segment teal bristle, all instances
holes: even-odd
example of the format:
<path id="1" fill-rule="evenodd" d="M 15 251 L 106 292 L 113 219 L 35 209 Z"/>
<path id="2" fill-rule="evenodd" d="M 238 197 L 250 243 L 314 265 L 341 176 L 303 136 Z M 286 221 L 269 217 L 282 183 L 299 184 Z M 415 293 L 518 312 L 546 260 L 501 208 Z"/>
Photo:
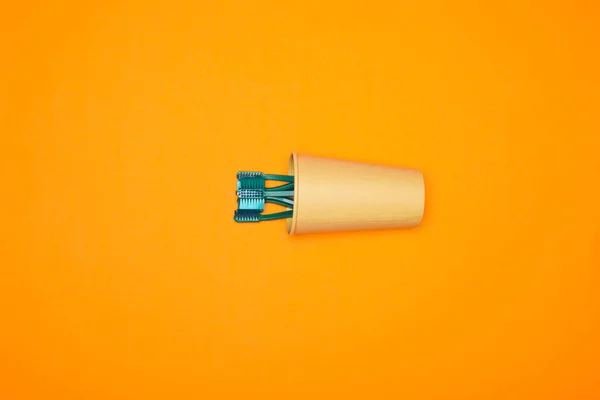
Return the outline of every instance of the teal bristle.
<path id="1" fill-rule="evenodd" d="M 252 177 L 248 178 L 243 178 L 238 180 L 237 185 L 237 189 L 264 189 L 265 187 L 265 181 L 263 178 L 259 177 Z"/>
<path id="2" fill-rule="evenodd" d="M 263 198 L 238 198 L 238 211 L 256 211 L 260 212 L 264 211 L 265 201 Z"/>
<path id="3" fill-rule="evenodd" d="M 236 195 L 240 198 L 263 198 L 264 194 L 263 190 L 251 189 L 241 189 L 236 192 Z"/>
<path id="4" fill-rule="evenodd" d="M 254 178 L 259 177 L 263 177 L 264 174 L 261 172 L 240 171 L 239 171 L 237 174 L 237 179 Z"/>
<path id="5" fill-rule="evenodd" d="M 245 213 L 241 213 L 237 211 L 236 211 L 234 215 L 234 220 L 237 222 L 260 222 L 261 218 L 260 214 L 256 212 L 250 213 L 251 212 Z"/>

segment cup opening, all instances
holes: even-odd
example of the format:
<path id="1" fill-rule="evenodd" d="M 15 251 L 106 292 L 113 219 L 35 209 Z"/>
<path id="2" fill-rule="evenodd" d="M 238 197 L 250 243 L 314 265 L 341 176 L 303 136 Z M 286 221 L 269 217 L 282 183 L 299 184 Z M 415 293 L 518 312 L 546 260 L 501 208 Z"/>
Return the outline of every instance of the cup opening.
<path id="1" fill-rule="evenodd" d="M 287 230 L 289 235 L 294 235 L 296 228 L 297 215 L 298 209 L 298 191 L 299 183 L 298 185 L 297 166 L 297 158 L 296 153 L 292 153 L 289 160 L 288 167 L 288 175 L 294 176 L 294 203 L 293 214 L 292 218 L 287 218 L 286 221 Z"/>

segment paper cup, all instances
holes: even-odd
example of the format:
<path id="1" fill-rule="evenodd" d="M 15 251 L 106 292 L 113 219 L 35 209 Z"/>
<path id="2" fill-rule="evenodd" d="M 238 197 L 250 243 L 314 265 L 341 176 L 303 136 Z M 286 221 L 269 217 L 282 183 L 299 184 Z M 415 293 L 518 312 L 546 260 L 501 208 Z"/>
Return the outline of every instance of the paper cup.
<path id="1" fill-rule="evenodd" d="M 295 176 L 295 189 L 293 217 L 286 220 L 289 235 L 319 232 L 380 229 L 389 228 L 406 228 L 418 226 L 423 218 L 425 195 L 424 182 L 422 172 L 415 170 L 308 156 L 292 153 L 289 165 L 289 174 Z"/>

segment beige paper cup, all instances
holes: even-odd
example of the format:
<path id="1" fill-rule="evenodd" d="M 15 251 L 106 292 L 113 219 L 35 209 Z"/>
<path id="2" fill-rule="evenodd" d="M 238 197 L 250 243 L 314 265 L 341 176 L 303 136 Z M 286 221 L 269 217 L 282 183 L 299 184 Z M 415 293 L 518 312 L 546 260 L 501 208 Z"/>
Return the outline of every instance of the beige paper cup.
<path id="1" fill-rule="evenodd" d="M 292 153 L 289 165 L 289 174 L 295 176 L 295 201 L 292 218 L 286 220 L 289 235 L 319 232 L 395 228 L 406 228 L 418 226 L 423 218 L 425 193 L 423 176 L 421 171 L 415 170 L 308 156 Z"/>

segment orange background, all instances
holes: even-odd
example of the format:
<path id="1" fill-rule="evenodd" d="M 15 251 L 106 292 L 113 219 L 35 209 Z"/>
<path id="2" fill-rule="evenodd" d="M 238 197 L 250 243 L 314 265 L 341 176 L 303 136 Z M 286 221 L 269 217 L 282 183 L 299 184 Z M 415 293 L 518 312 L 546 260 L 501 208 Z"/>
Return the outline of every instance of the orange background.
<path id="1" fill-rule="evenodd" d="M 2 14 L 2 190 L 0 384 L 1 399 L 291 398 L 526 399 L 600 399 L 600 53 L 597 2 L 503 2 L 485 6 L 474 2 L 302 3 L 127 1 L 95 3 L 70 2 L 11 4 Z M 234 224 L 235 171 L 243 169 L 285 174 L 290 151 L 416 168 L 424 172 L 428 189 L 426 217 L 420 229 L 287 237 L 284 222 Z"/>

